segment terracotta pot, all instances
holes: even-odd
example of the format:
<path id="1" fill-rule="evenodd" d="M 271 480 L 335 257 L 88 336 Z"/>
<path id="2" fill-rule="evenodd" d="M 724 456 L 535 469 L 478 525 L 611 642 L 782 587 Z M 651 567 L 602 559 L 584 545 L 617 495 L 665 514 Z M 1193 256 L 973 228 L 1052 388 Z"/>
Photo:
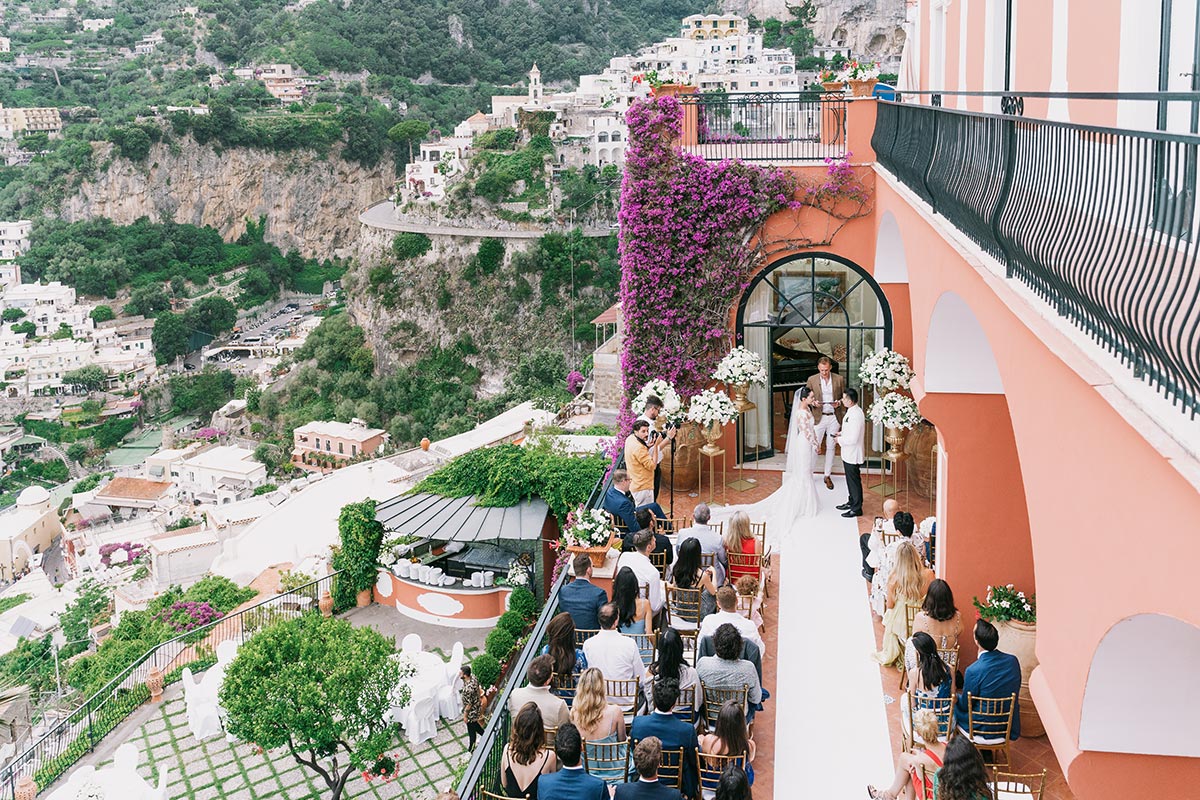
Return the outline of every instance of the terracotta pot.
<path id="1" fill-rule="evenodd" d="M 703 441 L 699 426 L 691 422 L 683 422 L 677 432 L 674 454 L 669 446 L 664 452 L 664 457 L 661 463 L 662 481 L 661 498 L 665 490 L 669 492 L 673 479 L 675 492 L 687 492 L 697 488 L 698 470 L 698 450 Z M 675 469 L 672 474 L 672 461 Z"/>
<path id="2" fill-rule="evenodd" d="M 369 606 L 372 602 L 372 589 L 365 589 L 357 593 L 356 600 L 356 605 L 360 608 Z"/>
<path id="3" fill-rule="evenodd" d="M 156 667 L 152 667 L 147 674 L 146 685 L 150 692 L 150 698 L 152 703 L 158 703 L 161 699 L 163 694 L 164 680 L 163 673 Z"/>
<path id="4" fill-rule="evenodd" d="M 1038 737 L 1045 735 L 1045 729 L 1041 721 L 1029 691 L 1029 677 L 1033 670 L 1039 663 L 1036 654 L 1036 624 L 1012 620 L 995 622 L 999 635 L 999 650 L 1017 657 L 1021 666 L 1021 686 L 1019 696 L 1021 732 L 1022 737 Z"/>
<path id="5" fill-rule="evenodd" d="M 598 569 L 603 567 L 607 558 L 608 553 L 617 537 L 614 533 L 610 538 L 609 542 L 603 546 L 591 547 L 586 547 L 569 546 L 566 548 L 568 552 L 573 554 L 580 553 L 586 553 L 590 558 L 593 569 Z"/>
<path id="6" fill-rule="evenodd" d="M 321 596 L 318 603 L 319 609 L 323 617 L 328 618 L 332 616 L 332 611 L 334 603 L 331 594 L 329 590 L 325 590 Z"/>
<path id="7" fill-rule="evenodd" d="M 833 81 L 821 83 L 826 92 L 839 92 L 843 90 L 844 86 L 843 82 Z"/>
<path id="8" fill-rule="evenodd" d="M 681 84 L 669 84 L 665 83 L 653 88 L 653 93 L 655 97 L 668 96 L 676 96 L 684 94 L 691 94 L 696 91 L 696 87 L 691 85 Z"/>
<path id="9" fill-rule="evenodd" d="M 848 80 L 853 97 L 867 97 L 871 96 L 874 88 L 878 81 L 877 79 L 861 80 Z"/>
<path id="10" fill-rule="evenodd" d="M 420 440 L 420 446 L 423 451 L 429 451 L 431 443 L 427 437 Z"/>
<path id="11" fill-rule="evenodd" d="M 31 776 L 25 775 L 20 778 L 16 785 L 14 798 L 17 800 L 34 800 L 38 792 L 38 788 L 36 783 Z"/>

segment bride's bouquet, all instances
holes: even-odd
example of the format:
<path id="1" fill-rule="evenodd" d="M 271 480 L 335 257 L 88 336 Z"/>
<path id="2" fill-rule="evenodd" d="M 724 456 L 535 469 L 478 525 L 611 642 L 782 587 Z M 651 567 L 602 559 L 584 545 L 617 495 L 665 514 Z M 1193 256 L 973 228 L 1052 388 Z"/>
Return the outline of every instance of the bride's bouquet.
<path id="1" fill-rule="evenodd" d="M 656 378 L 648 382 L 630 404 L 632 409 L 637 415 L 644 411 L 647 399 L 653 394 L 663 401 L 663 408 L 662 412 L 668 421 L 677 422 L 683 411 L 683 405 L 680 397 L 676 390 L 665 380 Z"/>
<path id="2" fill-rule="evenodd" d="M 738 412 L 733 402 L 725 392 L 706 389 L 691 399 L 687 413 L 687 419 L 705 427 L 715 424 L 725 425 L 737 418 Z"/>
<path id="3" fill-rule="evenodd" d="M 884 348 L 868 356 L 862 363 L 860 369 L 860 376 L 863 382 L 883 391 L 893 391 L 897 389 L 907 389 L 914 374 L 906 357 L 890 349 Z"/>
<path id="4" fill-rule="evenodd" d="M 872 404 L 868 410 L 868 416 L 876 423 L 881 423 L 886 427 L 898 429 L 912 429 L 920 423 L 921 415 L 915 401 L 908 397 L 892 391 Z"/>
<path id="5" fill-rule="evenodd" d="M 716 380 L 732 386 L 743 385 L 764 385 L 767 380 L 767 373 L 762 360 L 759 354 L 742 346 L 737 346 L 721 360 L 712 376 Z"/>

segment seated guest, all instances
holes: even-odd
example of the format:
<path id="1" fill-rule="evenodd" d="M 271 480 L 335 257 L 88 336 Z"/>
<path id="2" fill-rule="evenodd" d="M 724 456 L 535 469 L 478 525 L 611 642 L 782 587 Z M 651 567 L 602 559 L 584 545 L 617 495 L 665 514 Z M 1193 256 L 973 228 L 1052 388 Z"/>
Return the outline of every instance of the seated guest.
<path id="1" fill-rule="evenodd" d="M 559 771 L 540 778 L 539 794 L 545 800 L 609 800 L 609 793 L 606 783 L 601 779 L 587 774 L 582 765 L 582 740 L 578 731 L 572 723 L 568 722 L 559 727 L 555 737 L 554 750 L 561 767 Z"/>
<path id="2" fill-rule="evenodd" d="M 622 566 L 614 578 L 612 604 L 618 608 L 618 631 L 624 634 L 648 634 L 654 631 L 653 616 L 649 600 L 640 596 L 640 582 L 630 566 Z"/>
<path id="3" fill-rule="evenodd" d="M 746 772 L 749 783 L 753 785 L 754 777 L 752 763 L 756 754 L 756 746 L 754 741 L 748 738 L 748 728 L 744 712 L 740 704 L 733 701 L 727 701 L 720 710 L 714 731 L 699 737 L 700 754 L 705 755 L 735 755 L 746 754 Z"/>
<path id="4" fill-rule="evenodd" d="M 572 562 L 575 579 L 563 586 L 559 594 L 559 607 L 571 614 L 576 630 L 598 630 L 599 626 L 597 616 L 599 608 L 609 600 L 604 589 L 591 583 L 592 569 L 590 557 L 585 553 L 577 553 Z"/>
<path id="5" fill-rule="evenodd" d="M 577 648 L 575 642 L 575 625 L 570 614 L 565 611 L 555 616 L 547 625 L 546 632 L 548 643 L 542 647 L 541 655 L 550 655 L 553 661 L 553 672 L 560 676 L 566 676 L 580 673 L 587 668 L 587 660 L 581 648 Z"/>
<path id="6" fill-rule="evenodd" d="M 937 716 L 929 709 L 922 709 L 913 714 L 914 746 L 910 752 L 901 753 L 897 761 L 894 779 L 891 785 L 881 791 L 870 784 L 867 788 L 868 796 L 880 800 L 934 800 L 933 779 L 934 773 L 942 766 L 946 745 L 938 741 L 939 727 Z"/>
<path id="7" fill-rule="evenodd" d="M 614 795 L 614 800 L 680 800 L 681 795 L 678 790 L 659 782 L 658 775 L 662 752 L 662 744 L 656 736 L 648 736 L 638 742 L 633 751 L 633 763 L 638 775 L 638 781 L 617 785 Z"/>
<path id="8" fill-rule="evenodd" d="M 915 632 L 911 641 L 915 657 L 914 668 L 907 672 L 907 691 L 918 697 L 929 698 L 946 698 L 950 696 L 953 679 L 953 673 L 944 662 L 937 650 L 935 642 L 926 632 Z"/>
<path id="9" fill-rule="evenodd" d="M 933 796 L 939 800 L 989 800 L 993 796 L 986 766 L 981 755 L 974 745 L 964 736 L 955 735 L 951 738 L 944 751 L 943 765 L 933 776 Z"/>
<path id="10" fill-rule="evenodd" d="M 690 537 L 680 542 L 678 557 L 670 574 L 671 585 L 677 589 L 701 590 L 699 609 L 699 615 L 701 620 L 712 614 L 716 606 L 715 596 L 717 592 L 714 567 L 703 567 L 700 560 L 701 548 L 698 539 Z M 677 610 L 673 609 L 672 614 L 678 614 Z"/>
<path id="11" fill-rule="evenodd" d="M 717 787 L 714 800 L 753 800 L 750 784 L 746 772 L 736 765 L 730 765 L 722 774 Z"/>
<path id="12" fill-rule="evenodd" d="M 724 534 L 724 544 L 727 554 L 735 553 L 745 555 L 761 555 L 760 543 L 757 537 L 751 532 L 749 516 L 743 511 L 737 511 L 727 522 Z M 746 575 L 751 575 L 757 578 L 760 571 L 756 566 L 745 564 L 734 564 L 729 567 L 728 574 L 728 581 L 734 582 Z"/>
<path id="13" fill-rule="evenodd" d="M 758 579 L 752 576 L 743 576 L 736 582 L 737 598 L 738 603 L 748 602 L 750 609 L 749 618 L 757 630 L 761 631 L 765 622 L 762 616 L 762 597 L 759 593 L 760 585 Z"/>
<path id="14" fill-rule="evenodd" d="M 514 716 L 528 701 L 537 704 L 546 727 L 558 727 L 569 720 L 569 711 L 564 700 L 552 693 L 549 684 L 554 668 L 554 659 L 549 655 L 539 655 L 532 660 L 527 672 L 528 685 L 517 689 L 511 693 L 509 703 L 509 713 Z"/>
<path id="15" fill-rule="evenodd" d="M 900 511 L 900 505 L 894 498 L 888 498 L 883 505 L 883 516 L 876 516 L 871 532 L 860 534 L 859 540 L 862 557 L 862 574 L 867 582 L 871 583 L 875 570 L 879 565 L 883 549 L 883 542 L 882 533 L 887 530 L 895 531 L 892 521 L 896 513 Z"/>
<path id="16" fill-rule="evenodd" d="M 918 607 L 923 603 L 926 591 L 933 578 L 933 572 L 924 567 L 916 548 L 906 541 L 901 541 L 901 546 L 897 551 L 895 566 L 889 575 L 888 592 L 883 619 L 883 647 L 874 657 L 883 666 L 898 666 L 903 660 L 905 642 L 908 637 L 908 609 Z"/>
<path id="17" fill-rule="evenodd" d="M 674 547 L 670 538 L 659 530 L 658 520 L 648 508 L 639 508 L 635 513 L 635 517 L 638 527 L 636 531 L 626 532 L 622 539 L 622 549 L 626 552 L 634 550 L 633 539 L 640 530 L 648 530 L 653 533 L 655 541 L 654 552 L 666 552 L 666 564 L 671 564 L 675 560 Z"/>
<path id="18" fill-rule="evenodd" d="M 633 542 L 635 550 L 631 552 L 624 552 L 619 556 L 616 567 L 618 571 L 623 567 L 627 566 L 632 569 L 639 582 L 649 584 L 649 597 L 652 613 L 658 615 L 664 604 L 663 582 L 657 567 L 650 561 L 649 554 L 655 550 L 655 538 L 650 530 L 639 530 L 634 536 Z"/>
<path id="19" fill-rule="evenodd" d="M 716 655 L 701 657 L 696 668 L 702 685 L 709 689 L 740 690 L 744 685 L 749 687 L 748 700 L 750 707 L 747 717 L 749 721 L 753 720 L 755 707 L 761 704 L 763 697 L 758 673 L 752 663 L 742 658 L 743 640 L 737 628 L 726 622 L 718 627 L 713 637 Z"/>
<path id="20" fill-rule="evenodd" d="M 875 614 L 882 617 L 886 609 L 888 584 L 900 547 L 912 544 L 911 539 L 915 526 L 912 514 L 901 511 L 894 515 L 892 522 L 896 532 L 900 534 L 900 539 L 887 546 L 878 557 L 878 563 L 875 568 L 872 580 L 870 603 Z"/>
<path id="21" fill-rule="evenodd" d="M 503 791 L 511 797 L 527 797 L 531 800 L 537 800 L 540 776 L 554 772 L 557 767 L 555 754 L 543 748 L 545 734 L 542 717 L 535 702 L 525 703 L 513 718 L 509 742 L 504 749 L 500 765 Z"/>
<path id="22" fill-rule="evenodd" d="M 623 711 L 616 705 L 608 702 L 604 677 L 600 670 L 590 667 L 582 675 L 577 685 L 575 698 L 571 712 L 571 721 L 576 727 L 585 744 L 589 758 L 593 758 L 596 751 L 591 745 L 623 742 L 627 738 Z M 624 768 L 620 767 L 602 774 L 596 770 L 591 770 L 591 774 L 596 775 L 612 785 L 624 781 Z"/>
<path id="23" fill-rule="evenodd" d="M 695 538 L 700 544 L 702 554 L 714 556 L 715 582 L 717 586 L 724 585 L 728 563 L 724 543 L 718 531 L 708 524 L 711 517 L 710 507 L 704 503 L 700 503 L 693 510 L 694 526 L 678 532 L 677 541 L 683 541 L 687 538 Z"/>
<path id="24" fill-rule="evenodd" d="M 914 618 L 913 633 L 924 632 L 932 637 L 938 649 L 951 650 L 958 646 L 961 627 L 961 614 L 956 608 L 952 592 L 947 582 L 941 579 L 935 579 L 929 585 L 921 609 Z M 905 657 L 906 670 L 912 671 L 916 656 L 911 653 L 911 638 L 906 646 Z M 957 663 L 947 665 L 953 672 L 957 667 Z"/>
<path id="25" fill-rule="evenodd" d="M 635 517 L 636 511 L 640 509 L 649 510 L 655 516 L 661 519 L 666 519 L 666 514 L 658 503 L 648 503 L 639 507 L 634 502 L 630 491 L 631 481 L 628 471 L 624 469 L 615 469 L 612 476 L 612 484 L 606 492 L 603 504 L 603 508 L 617 517 L 629 532 L 637 531 L 640 526 Z"/>
<path id="26" fill-rule="evenodd" d="M 956 703 L 955 719 L 960 731 L 966 732 L 968 716 L 967 694 L 980 698 L 1002 698 L 1019 694 L 1021 679 L 1021 668 L 1018 660 L 1015 656 L 998 651 L 999 637 L 997 630 L 990 622 L 981 619 L 975 625 L 974 636 L 980 652 L 977 660 L 966 669 L 963 676 L 963 686 Z M 1020 733 L 1019 699 L 1013 705 L 1010 740 L 1018 740 Z M 977 718 L 988 719 L 987 715 L 977 715 Z"/>
<path id="27" fill-rule="evenodd" d="M 618 613 L 612 602 L 602 606 L 599 616 L 600 632 L 587 640 L 584 644 L 584 654 L 590 667 L 598 668 L 607 680 L 629 680 L 635 678 L 642 679 L 645 674 L 645 666 L 640 652 L 634 639 L 620 634 L 617 629 Z"/>
<path id="28" fill-rule="evenodd" d="M 681 694 L 689 689 L 693 690 L 692 707 L 698 711 L 701 706 L 703 698 L 698 676 L 695 669 L 685 662 L 683 639 L 674 628 L 669 627 L 658 633 L 656 649 L 656 658 L 648 667 L 648 677 L 643 686 L 648 706 L 653 706 L 653 686 L 661 680 L 670 680 L 675 682 Z"/>
<path id="29" fill-rule="evenodd" d="M 755 624 L 737 611 L 738 590 L 731 586 L 723 586 L 716 593 L 717 612 L 704 618 L 701 624 L 699 633 L 701 637 L 714 635 L 717 628 L 723 624 L 731 624 L 736 628 L 744 639 L 754 642 L 761 653 L 766 653 L 765 645 Z M 756 580 L 745 575 L 741 580 Z"/>
<path id="30" fill-rule="evenodd" d="M 698 784 L 698 775 L 696 769 L 696 754 L 698 750 L 698 741 L 695 727 L 675 716 L 672 711 L 678 703 L 679 689 L 675 682 L 663 679 L 655 683 L 653 693 L 654 710 L 651 714 L 635 717 L 630 730 L 630 738 L 633 743 L 652 736 L 660 739 L 662 749 L 683 748 L 683 773 L 682 777 L 683 795 L 694 798 Z"/>

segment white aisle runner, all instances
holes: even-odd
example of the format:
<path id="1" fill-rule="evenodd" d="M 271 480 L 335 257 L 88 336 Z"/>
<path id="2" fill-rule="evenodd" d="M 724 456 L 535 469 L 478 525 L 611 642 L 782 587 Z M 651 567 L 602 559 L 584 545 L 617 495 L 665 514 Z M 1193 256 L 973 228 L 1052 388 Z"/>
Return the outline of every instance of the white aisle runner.
<path id="1" fill-rule="evenodd" d="M 857 520 L 842 518 L 834 506 L 846 500 L 845 480 L 837 475 L 833 492 L 818 484 L 822 513 L 805 523 L 802 541 L 781 542 L 782 562 L 778 580 L 777 693 L 770 702 L 776 702 L 775 765 L 774 782 L 776 799 L 789 800 L 813 793 L 825 800 L 862 800 L 866 784 L 887 785 L 894 770 L 879 667 L 871 657 L 875 649 L 874 632 L 861 567 Z"/>

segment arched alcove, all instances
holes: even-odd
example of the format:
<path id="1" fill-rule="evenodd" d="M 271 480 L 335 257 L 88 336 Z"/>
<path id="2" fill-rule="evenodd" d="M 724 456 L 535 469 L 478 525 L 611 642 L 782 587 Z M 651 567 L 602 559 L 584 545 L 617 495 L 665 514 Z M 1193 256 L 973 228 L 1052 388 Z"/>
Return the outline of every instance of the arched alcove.
<path id="1" fill-rule="evenodd" d="M 909 284 L 909 275 L 906 255 L 899 225 L 891 211 L 885 211 L 882 215 L 877 233 L 876 250 L 876 261 L 874 277 L 878 284 Z"/>
<path id="2" fill-rule="evenodd" d="M 924 363 L 923 385 L 927 392 L 970 394 L 1003 394 L 1003 384 L 993 351 L 986 334 L 969 305 L 959 295 L 947 291 L 938 298 L 929 323 Z"/>
<path id="3" fill-rule="evenodd" d="M 1196 712 L 1200 707 L 1200 683 L 1197 679 L 1197 666 L 1200 662 L 1200 628 L 1177 619 L 1159 614 L 1140 614 L 1117 622 L 1104 637 L 1093 655 L 1086 685 L 1079 731 L 1080 750 L 1200 758 L 1200 737 L 1196 733 Z"/>

